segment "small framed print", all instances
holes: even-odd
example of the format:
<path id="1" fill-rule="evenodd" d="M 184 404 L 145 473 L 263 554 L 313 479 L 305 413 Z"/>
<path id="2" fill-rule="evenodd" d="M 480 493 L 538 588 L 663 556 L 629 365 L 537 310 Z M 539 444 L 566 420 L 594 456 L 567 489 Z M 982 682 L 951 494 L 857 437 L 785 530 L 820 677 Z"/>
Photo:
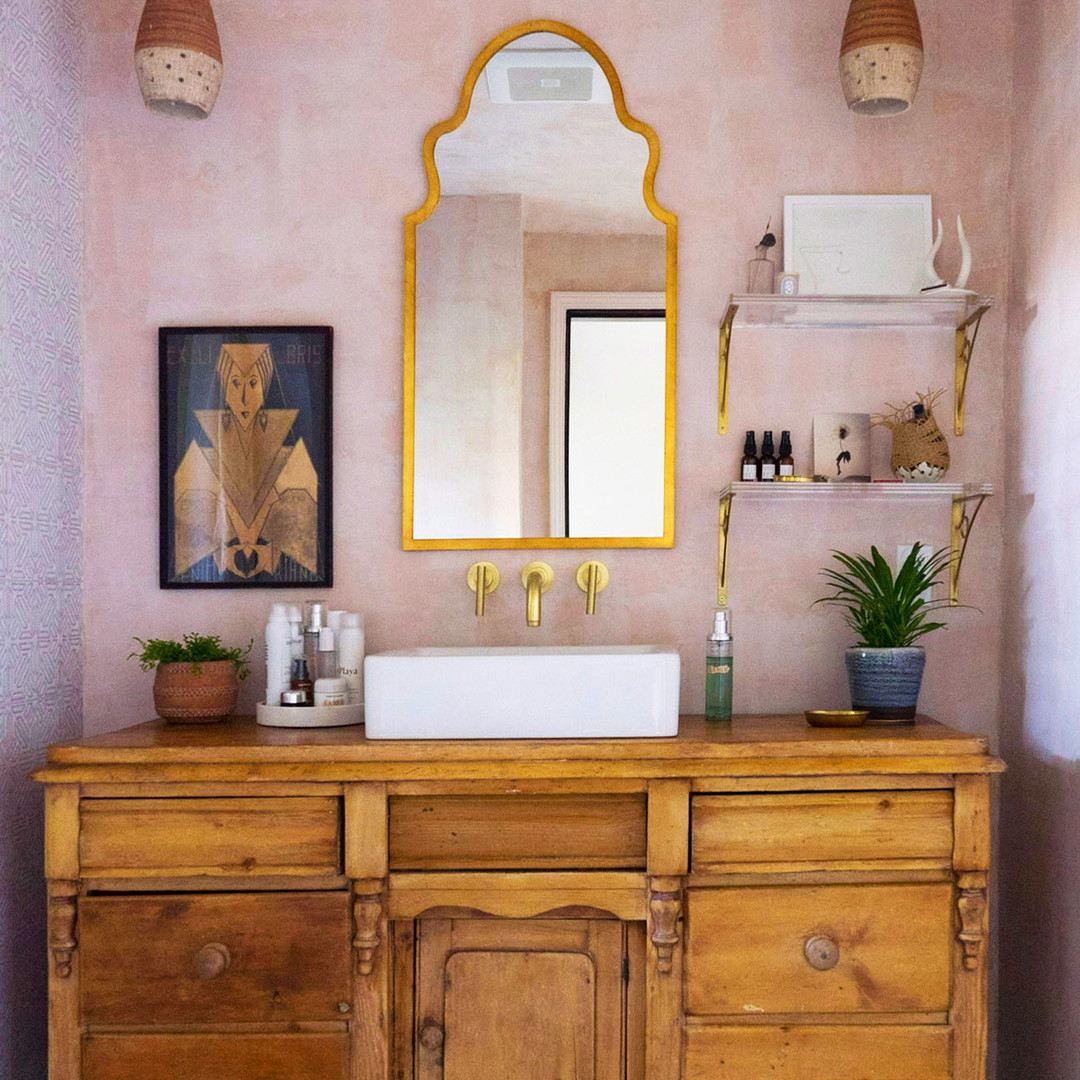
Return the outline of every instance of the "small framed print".
<path id="1" fill-rule="evenodd" d="M 798 273 L 792 272 L 782 272 L 777 276 L 776 287 L 776 291 L 779 295 L 786 296 L 794 296 L 798 295 L 799 289 L 799 277 Z"/>
<path id="2" fill-rule="evenodd" d="M 871 419 L 869 414 L 843 413 L 815 414 L 813 422 L 814 474 L 832 482 L 844 482 L 867 481 L 871 480 L 870 457 L 870 433 Z"/>
<path id="3" fill-rule="evenodd" d="M 162 588 L 307 587 L 332 585 L 332 493 L 331 418 L 332 327 L 167 327 L 159 329 L 160 455 L 160 584 Z"/>

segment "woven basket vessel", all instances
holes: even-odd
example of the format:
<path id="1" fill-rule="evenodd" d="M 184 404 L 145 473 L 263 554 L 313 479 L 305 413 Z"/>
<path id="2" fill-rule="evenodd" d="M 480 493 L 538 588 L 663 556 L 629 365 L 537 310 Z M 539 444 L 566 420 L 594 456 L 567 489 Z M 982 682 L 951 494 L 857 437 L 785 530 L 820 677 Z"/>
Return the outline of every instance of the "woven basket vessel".
<path id="1" fill-rule="evenodd" d="M 893 438 L 890 466 L 894 474 L 902 478 L 937 479 L 945 473 L 951 463 L 948 444 L 930 409 L 923 416 L 897 424 L 892 428 Z"/>
<path id="2" fill-rule="evenodd" d="M 156 670 L 153 693 L 156 712 L 160 717 L 174 722 L 203 723 L 219 720 L 231 714 L 236 705 L 239 687 L 235 663 L 230 660 L 204 661 L 198 664 L 178 662 L 160 664 Z"/>
<path id="3" fill-rule="evenodd" d="M 147 0 L 138 29 L 135 48 L 136 73 L 145 103 L 152 111 L 187 119 L 202 119 L 210 114 L 220 88 L 223 70 L 221 50 L 216 23 L 209 0 Z"/>
<path id="4" fill-rule="evenodd" d="M 840 77 L 847 104 L 856 113 L 879 116 L 892 115 L 908 110 L 914 99 L 923 67 L 923 53 L 921 31 L 914 0 L 852 0 L 845 24 L 840 53 Z"/>

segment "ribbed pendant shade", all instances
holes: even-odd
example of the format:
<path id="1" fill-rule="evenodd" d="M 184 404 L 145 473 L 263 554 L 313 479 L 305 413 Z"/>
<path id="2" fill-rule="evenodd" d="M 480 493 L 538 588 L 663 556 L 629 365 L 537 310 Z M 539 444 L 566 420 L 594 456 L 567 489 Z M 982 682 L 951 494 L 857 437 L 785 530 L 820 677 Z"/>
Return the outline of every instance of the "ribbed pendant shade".
<path id="1" fill-rule="evenodd" d="M 215 19 L 209 0 L 147 0 L 139 26 L 135 47 L 135 61 L 139 85 L 146 105 L 152 111 L 187 119 L 203 119 L 210 114 L 220 88 L 223 69 L 220 45 Z"/>
<path id="2" fill-rule="evenodd" d="M 914 0 L 852 0 L 845 24 L 840 54 L 840 79 L 849 108 L 856 113 L 875 116 L 893 115 L 906 111 L 913 102 L 918 86 L 923 64 L 922 36 Z"/>

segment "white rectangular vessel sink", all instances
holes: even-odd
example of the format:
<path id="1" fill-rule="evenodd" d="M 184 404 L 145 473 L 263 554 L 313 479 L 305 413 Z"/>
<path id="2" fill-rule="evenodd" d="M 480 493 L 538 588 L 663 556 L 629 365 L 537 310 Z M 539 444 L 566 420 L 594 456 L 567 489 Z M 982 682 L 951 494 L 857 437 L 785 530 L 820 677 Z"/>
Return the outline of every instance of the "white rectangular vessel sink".
<path id="1" fill-rule="evenodd" d="M 466 739 L 663 737 L 677 735 L 680 661 L 677 651 L 651 646 L 576 647 L 572 646 L 423 648 L 389 651 L 368 656 L 364 667 L 366 735 L 375 739 Z"/>

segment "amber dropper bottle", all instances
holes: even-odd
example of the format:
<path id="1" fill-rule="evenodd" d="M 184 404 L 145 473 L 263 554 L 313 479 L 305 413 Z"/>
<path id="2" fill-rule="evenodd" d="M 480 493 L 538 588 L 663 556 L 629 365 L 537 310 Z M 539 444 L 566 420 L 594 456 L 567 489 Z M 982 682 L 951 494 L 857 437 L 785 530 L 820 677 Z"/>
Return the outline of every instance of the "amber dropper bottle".
<path id="1" fill-rule="evenodd" d="M 775 455 L 772 431 L 766 430 L 763 435 L 762 450 L 758 478 L 762 481 L 773 481 L 777 473 L 777 459 Z"/>
<path id="2" fill-rule="evenodd" d="M 756 481 L 758 477 L 758 461 L 756 447 L 756 440 L 754 431 L 747 431 L 744 446 L 744 455 L 742 459 L 740 478 L 744 481 Z"/>
<path id="3" fill-rule="evenodd" d="M 792 455 L 792 448 L 790 438 L 790 431 L 784 430 L 781 435 L 780 443 L 777 476 L 794 476 L 794 459 Z"/>

